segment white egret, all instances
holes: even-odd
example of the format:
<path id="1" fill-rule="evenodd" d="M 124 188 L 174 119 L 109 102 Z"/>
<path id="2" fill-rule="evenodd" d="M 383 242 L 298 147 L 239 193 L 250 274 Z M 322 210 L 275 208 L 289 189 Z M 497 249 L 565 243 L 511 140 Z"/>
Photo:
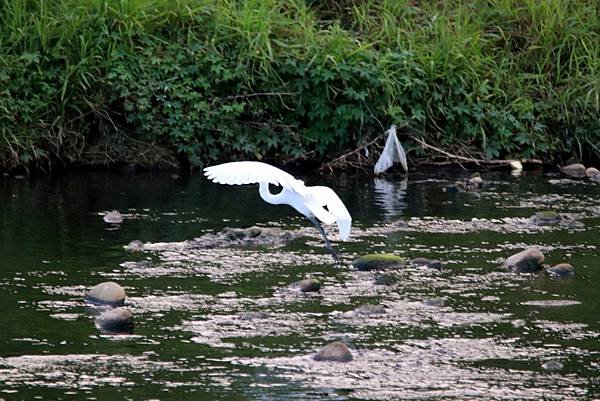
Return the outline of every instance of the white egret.
<path id="1" fill-rule="evenodd" d="M 276 205 L 283 204 L 289 205 L 308 218 L 317 228 L 323 237 L 327 247 L 331 252 L 336 262 L 340 262 L 337 254 L 320 223 L 330 224 L 337 223 L 340 239 L 345 240 L 349 237 L 351 226 L 351 217 L 345 205 L 333 190 L 324 186 L 305 186 L 303 181 L 297 179 L 282 170 L 265 163 L 253 161 L 242 161 L 240 162 L 230 162 L 205 168 L 204 173 L 206 177 L 216 183 L 232 185 L 259 184 L 259 194 L 265 202 Z M 269 184 L 281 186 L 282 190 L 274 195 L 269 189 Z"/>

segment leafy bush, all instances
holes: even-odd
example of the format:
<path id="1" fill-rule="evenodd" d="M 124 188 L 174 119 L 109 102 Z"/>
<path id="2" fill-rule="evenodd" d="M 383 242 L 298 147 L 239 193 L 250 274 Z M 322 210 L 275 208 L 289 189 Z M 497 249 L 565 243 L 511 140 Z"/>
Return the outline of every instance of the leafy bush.
<path id="1" fill-rule="evenodd" d="M 0 7 L 0 167 L 50 163 L 60 160 L 70 164 L 118 161 L 159 162 L 180 153 L 198 167 L 218 160 L 307 157 L 327 158 L 366 141 L 392 123 L 405 125 L 409 132 L 446 149 L 489 157 L 549 157 L 562 155 L 599 156 L 600 128 L 600 4 L 590 0 L 506 0 L 454 2 L 414 2 L 406 0 L 347 0 L 340 2 L 289 0 L 164 0 L 123 2 L 114 0 L 52 0 L 48 1 L 6 0 Z"/>

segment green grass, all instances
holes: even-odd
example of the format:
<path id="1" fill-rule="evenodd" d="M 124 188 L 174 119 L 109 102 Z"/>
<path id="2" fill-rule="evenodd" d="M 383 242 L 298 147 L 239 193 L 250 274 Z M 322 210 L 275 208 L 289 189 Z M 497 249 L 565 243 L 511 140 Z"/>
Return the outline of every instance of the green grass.
<path id="1" fill-rule="evenodd" d="M 407 126 L 408 131 L 453 152 L 483 157 L 598 158 L 600 133 L 600 4 L 591 0 L 477 0 L 454 2 L 391 0 L 334 1 L 268 0 L 165 0 L 143 1 L 5 0 L 0 6 L 0 167 L 114 162 L 173 163 L 177 154 L 198 167 L 219 160 L 242 158 L 278 160 L 299 157 L 330 158 L 379 134 L 391 123 Z"/>

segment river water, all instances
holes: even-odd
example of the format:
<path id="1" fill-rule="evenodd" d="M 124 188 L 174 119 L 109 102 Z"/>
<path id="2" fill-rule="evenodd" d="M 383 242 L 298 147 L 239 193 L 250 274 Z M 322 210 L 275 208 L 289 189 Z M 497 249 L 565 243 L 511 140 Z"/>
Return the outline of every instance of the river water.
<path id="1" fill-rule="evenodd" d="M 466 172 L 448 171 L 384 180 L 352 177 L 302 177 L 308 185 L 329 185 L 342 197 L 353 217 L 352 241 L 337 244 L 346 265 L 334 266 L 314 227 L 289 207 L 267 205 L 259 198 L 256 186 L 228 187 L 210 183 L 199 175 L 183 178 L 164 173 L 131 173 L 83 172 L 31 179 L 0 178 L 0 400 L 373 400 L 422 399 L 438 400 L 591 399 L 600 397 L 600 240 L 600 185 L 536 173 L 514 176 L 501 173 L 483 173 L 485 188 L 473 193 L 447 193 L 443 189 Z M 88 289 L 102 281 L 117 281 L 127 291 L 126 305 L 134 315 L 135 327 L 132 335 L 111 335 L 100 332 L 94 324 L 94 310 L 83 301 Z M 247 227 L 253 225 L 302 231 L 303 236 L 286 245 L 185 250 L 180 243 L 228 227 Z M 396 285 L 374 285 L 375 272 L 355 272 L 349 263 L 361 254 L 391 252 L 407 258 L 425 257 L 442 261 L 441 271 L 416 266 L 396 271 Z M 576 266 L 573 278 L 557 279 L 545 274 L 515 274 L 502 268 L 503 259 L 531 245 L 543 250 L 549 265 L 566 261 Z M 355 358 L 349 363 L 317 362 L 311 356 L 333 339 L 346 342 Z M 526 218 L 543 210 L 553 210 L 582 224 L 537 227 Z M 292 284 L 308 276 L 320 278 L 324 287 L 317 293 L 300 293 Z M 100 214 L 113 208 L 122 212 L 126 219 L 120 227 L 106 226 Z M 130 253 L 123 247 L 136 239 L 156 250 Z"/>

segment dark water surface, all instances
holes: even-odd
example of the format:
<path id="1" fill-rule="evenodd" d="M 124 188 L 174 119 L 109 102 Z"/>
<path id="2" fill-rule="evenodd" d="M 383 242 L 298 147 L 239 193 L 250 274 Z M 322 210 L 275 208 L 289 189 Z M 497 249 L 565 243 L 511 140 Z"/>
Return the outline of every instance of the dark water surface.
<path id="1" fill-rule="evenodd" d="M 363 253 L 390 252 L 409 258 L 422 256 L 441 260 L 445 269 L 408 268 L 399 272 L 396 286 L 375 286 L 374 273 L 333 266 L 315 230 L 289 207 L 268 205 L 260 200 L 256 186 L 229 187 L 212 184 L 198 176 L 183 179 L 164 174 L 75 173 L 52 178 L 21 180 L 0 177 L 0 400 L 261 400 L 532 399 L 593 399 L 600 396 L 600 185 L 539 174 L 522 175 L 483 174 L 487 186 L 479 193 L 446 194 L 442 189 L 463 172 L 447 172 L 428 175 L 412 175 L 408 181 L 359 179 L 350 177 L 305 177 L 307 184 L 327 184 L 336 190 L 354 217 L 352 241 L 337 244 L 347 263 Z M 256 224 L 305 231 L 307 236 L 288 245 L 184 251 L 176 243 L 228 227 L 245 227 Z M 126 305 L 136 317 L 134 335 L 105 335 L 94 326 L 94 311 L 82 301 L 86 291 L 99 282 L 117 281 L 128 291 Z M 575 265 L 576 275 L 569 279 L 506 272 L 501 266 L 502 259 L 529 246 L 539 246 L 550 264 L 567 261 Z M 352 349 L 354 360 L 348 363 L 315 362 L 310 356 L 331 340 L 343 340 Z M 540 210 L 553 210 L 584 223 L 584 228 L 536 227 L 525 219 Z M 325 282 L 321 292 L 304 295 L 290 285 L 310 275 Z M 119 230 L 104 224 L 100 212 L 117 209 L 127 217 Z M 133 239 L 158 246 L 155 252 L 130 253 L 123 248 Z M 381 304 L 385 310 L 369 310 L 358 308 L 366 304 Z M 546 369 L 550 360 L 563 365 L 557 370 Z"/>

